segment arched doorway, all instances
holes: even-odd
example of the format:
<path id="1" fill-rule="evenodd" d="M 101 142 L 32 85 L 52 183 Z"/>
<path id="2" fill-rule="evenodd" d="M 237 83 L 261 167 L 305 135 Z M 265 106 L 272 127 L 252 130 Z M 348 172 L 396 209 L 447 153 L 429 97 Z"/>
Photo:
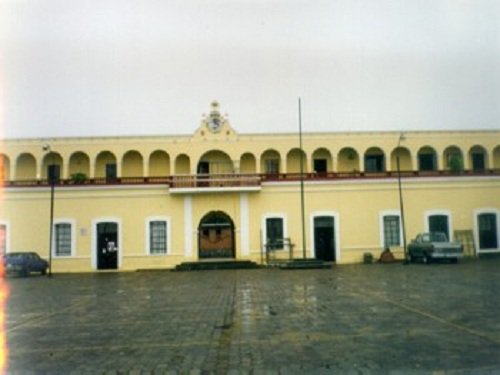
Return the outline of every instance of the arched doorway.
<path id="1" fill-rule="evenodd" d="M 212 211 L 203 217 L 200 222 L 198 230 L 199 259 L 222 258 L 235 258 L 235 249 L 234 226 L 233 222 L 229 216 L 223 212 L 219 211 Z"/>

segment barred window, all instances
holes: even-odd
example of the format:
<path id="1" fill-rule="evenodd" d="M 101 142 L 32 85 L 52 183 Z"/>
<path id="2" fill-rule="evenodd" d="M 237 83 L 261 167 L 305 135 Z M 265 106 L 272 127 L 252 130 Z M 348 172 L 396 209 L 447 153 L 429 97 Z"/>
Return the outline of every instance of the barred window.
<path id="1" fill-rule="evenodd" d="M 149 226 L 150 231 L 149 236 L 150 234 L 149 248 L 150 254 L 167 254 L 167 221 L 150 221 Z"/>
<path id="2" fill-rule="evenodd" d="M 395 215 L 389 215 L 383 217 L 384 233 L 384 247 L 399 246 L 401 245 L 400 226 L 400 220 L 399 216 Z"/>
<path id="3" fill-rule="evenodd" d="M 428 220 L 429 232 L 441 232 L 445 234 L 448 240 L 449 238 L 450 240 L 449 225 L 448 215 L 437 214 L 435 215 L 429 215 Z"/>
<path id="4" fill-rule="evenodd" d="M 55 225 L 55 256 L 71 256 L 71 224 L 67 223 L 60 223 Z"/>
<path id="5" fill-rule="evenodd" d="M 267 245 L 269 250 L 274 250 L 283 249 L 284 225 L 282 218 L 276 218 L 266 218 L 266 225 Z"/>

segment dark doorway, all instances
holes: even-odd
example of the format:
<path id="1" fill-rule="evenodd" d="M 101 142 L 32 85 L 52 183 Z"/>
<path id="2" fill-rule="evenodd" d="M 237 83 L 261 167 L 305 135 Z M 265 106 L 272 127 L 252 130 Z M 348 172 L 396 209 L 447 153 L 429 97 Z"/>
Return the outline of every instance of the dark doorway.
<path id="1" fill-rule="evenodd" d="M 222 258 L 235 258 L 234 224 L 229 216 L 223 212 L 219 211 L 212 211 L 203 217 L 198 228 L 199 250 L 199 259 Z"/>
<path id="2" fill-rule="evenodd" d="M 60 166 L 58 165 L 52 164 L 48 166 L 47 173 L 49 183 L 58 183 L 60 179 L 61 174 L 60 171 Z"/>
<path id="3" fill-rule="evenodd" d="M 335 261 L 335 230 L 334 217 L 330 216 L 320 216 L 314 218 L 314 249 L 316 258 L 325 261 Z"/>
<path id="4" fill-rule="evenodd" d="M 425 154 L 419 154 L 418 156 L 419 166 L 419 170 L 422 171 L 433 171 L 437 169 L 436 164 L 436 159 L 434 154 L 427 154 L 423 153 Z"/>
<path id="5" fill-rule="evenodd" d="M 383 172 L 384 170 L 384 155 L 366 155 L 365 158 L 365 172 Z"/>
<path id="6" fill-rule="evenodd" d="M 115 182 L 117 178 L 117 165 L 113 163 L 108 163 L 107 165 L 106 163 L 105 169 L 106 181 L 109 182 Z"/>
<path id="7" fill-rule="evenodd" d="M 210 170 L 210 163 L 205 161 L 200 161 L 197 168 L 198 180 L 197 185 L 203 187 L 209 186 L 209 180 L 208 182 Z"/>
<path id="8" fill-rule="evenodd" d="M 483 171 L 485 168 L 485 161 L 484 154 L 482 153 L 473 153 L 472 156 L 472 169 L 475 171 Z"/>
<path id="9" fill-rule="evenodd" d="M 200 161 L 198 165 L 197 172 L 199 174 L 209 174 L 210 172 L 210 166 L 209 162 L 204 161 Z"/>
<path id="10" fill-rule="evenodd" d="M 314 171 L 319 174 L 326 174 L 327 170 L 327 160 L 325 159 L 314 159 Z"/>
<path id="11" fill-rule="evenodd" d="M 118 224 L 111 222 L 97 223 L 97 269 L 118 269 Z"/>
<path id="12" fill-rule="evenodd" d="M 448 221 L 448 216 L 446 215 L 433 215 L 428 217 L 429 223 L 429 232 L 440 232 L 445 233 L 448 239 L 450 240 L 449 226 Z"/>
<path id="13" fill-rule="evenodd" d="M 479 249 L 498 249 L 497 226 L 497 219 L 496 214 L 492 213 L 485 213 L 478 216 L 479 245 Z"/>

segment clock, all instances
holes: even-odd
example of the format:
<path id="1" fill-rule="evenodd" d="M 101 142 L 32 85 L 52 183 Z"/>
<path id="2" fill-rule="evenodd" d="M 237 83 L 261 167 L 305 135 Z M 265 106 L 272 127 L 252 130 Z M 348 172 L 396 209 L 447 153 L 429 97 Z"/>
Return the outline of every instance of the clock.
<path id="1" fill-rule="evenodd" d="M 221 120 L 219 116 L 210 116 L 210 117 L 208 120 L 208 127 L 211 132 L 217 132 L 220 130 L 222 121 Z"/>

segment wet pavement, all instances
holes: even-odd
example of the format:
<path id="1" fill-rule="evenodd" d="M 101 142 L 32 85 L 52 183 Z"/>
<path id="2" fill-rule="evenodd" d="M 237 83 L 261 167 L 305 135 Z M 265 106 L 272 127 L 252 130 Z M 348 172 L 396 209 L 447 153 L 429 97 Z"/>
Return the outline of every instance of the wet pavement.
<path id="1" fill-rule="evenodd" d="M 258 374 L 327 374 L 331 373 L 380 374 L 434 373 L 439 374 L 500 374 L 500 259 L 465 261 L 455 264 L 409 265 L 369 265 L 335 266 L 331 269 L 286 271 L 274 269 L 190 272 L 148 272 L 65 275 L 9 279 L 10 295 L 7 311 L 7 334 L 9 349 L 9 373 L 14 374 Z"/>

